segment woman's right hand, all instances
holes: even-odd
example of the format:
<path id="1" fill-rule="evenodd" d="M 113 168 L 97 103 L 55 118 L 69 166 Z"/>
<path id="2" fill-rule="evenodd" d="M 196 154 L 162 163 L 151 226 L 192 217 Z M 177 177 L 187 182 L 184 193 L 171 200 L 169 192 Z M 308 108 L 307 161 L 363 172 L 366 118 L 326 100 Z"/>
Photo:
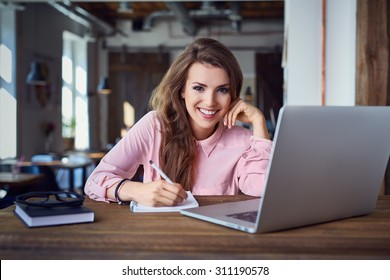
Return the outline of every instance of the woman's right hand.
<path id="1" fill-rule="evenodd" d="M 180 184 L 176 183 L 172 185 L 164 180 L 152 181 L 154 182 L 144 183 L 130 181 L 128 181 L 120 188 L 119 196 L 123 201 L 127 201 L 131 200 L 135 201 L 140 204 L 147 206 L 151 206 L 155 207 L 162 206 L 174 206 L 182 202 L 187 198 L 187 194 Z"/>

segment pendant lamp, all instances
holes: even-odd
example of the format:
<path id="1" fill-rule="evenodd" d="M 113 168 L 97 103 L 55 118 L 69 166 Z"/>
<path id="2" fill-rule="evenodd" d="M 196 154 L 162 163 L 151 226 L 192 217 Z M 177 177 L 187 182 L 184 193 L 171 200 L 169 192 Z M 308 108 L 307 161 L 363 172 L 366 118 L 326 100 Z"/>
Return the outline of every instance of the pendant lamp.
<path id="1" fill-rule="evenodd" d="M 110 87 L 109 86 L 109 82 L 108 77 L 104 77 L 98 87 L 98 92 L 101 94 L 110 94 L 112 91 Z"/>
<path id="2" fill-rule="evenodd" d="M 46 85 L 47 83 L 42 71 L 42 64 L 38 62 L 32 62 L 30 71 L 27 76 L 26 81 L 28 84 L 35 85 Z"/>

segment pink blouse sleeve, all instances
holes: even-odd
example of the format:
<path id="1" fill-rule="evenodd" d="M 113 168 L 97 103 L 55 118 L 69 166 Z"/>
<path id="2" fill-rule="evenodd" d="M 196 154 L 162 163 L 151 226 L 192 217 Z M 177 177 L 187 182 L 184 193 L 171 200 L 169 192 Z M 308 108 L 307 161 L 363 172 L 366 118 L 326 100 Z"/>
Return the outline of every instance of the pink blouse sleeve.
<path id="1" fill-rule="evenodd" d="M 135 174 L 140 164 L 144 164 L 149 153 L 148 147 L 152 146 L 151 142 L 153 138 L 154 130 L 154 113 L 148 113 L 131 128 L 128 132 L 106 155 L 88 178 L 85 187 L 85 192 L 91 199 L 108 202 L 110 201 L 106 195 L 106 190 L 111 186 L 123 178 L 132 178 Z"/>
<path id="2" fill-rule="evenodd" d="M 264 188 L 266 174 L 271 152 L 272 145 L 272 141 L 267 139 L 251 136 L 250 143 L 250 148 L 244 152 L 239 160 L 236 171 L 238 176 L 238 185 L 240 190 L 245 194 L 255 196 L 261 196 Z"/>

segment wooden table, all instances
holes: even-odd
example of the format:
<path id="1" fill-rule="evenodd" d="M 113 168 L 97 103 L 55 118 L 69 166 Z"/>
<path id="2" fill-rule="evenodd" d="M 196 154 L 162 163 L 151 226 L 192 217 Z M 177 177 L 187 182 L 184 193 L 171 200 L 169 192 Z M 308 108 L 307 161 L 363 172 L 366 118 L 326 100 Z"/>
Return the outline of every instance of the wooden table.
<path id="1" fill-rule="evenodd" d="M 0 211 L 0 256 L 1 260 L 12 259 L 390 259 L 390 196 L 380 196 L 375 213 L 369 215 L 296 229 L 264 234 L 249 234 L 187 217 L 183 216 L 178 213 L 131 213 L 127 205 L 107 204 L 86 199 L 85 205 L 95 211 L 95 223 L 29 229 L 13 214 L 14 205 Z M 244 196 L 196 196 L 200 205 L 204 205 L 248 199 Z"/>
<path id="2" fill-rule="evenodd" d="M 98 165 L 100 161 L 107 153 L 108 152 L 86 152 L 83 154 L 93 161 L 95 165 Z"/>
<path id="3" fill-rule="evenodd" d="M 83 187 L 85 183 L 87 178 L 87 173 L 86 168 L 92 163 L 88 161 L 84 162 L 77 163 L 79 162 L 75 162 L 63 160 L 53 160 L 55 161 L 41 162 L 33 162 L 29 161 L 19 162 L 18 165 L 21 166 L 46 166 L 50 167 L 54 169 L 65 169 L 69 170 L 69 190 L 74 191 L 74 173 L 76 169 L 81 168 L 82 170 L 82 177 Z"/>
<path id="4" fill-rule="evenodd" d="M 39 182 L 45 177 L 41 174 L 32 174 L 22 173 L 15 175 L 12 174 L 12 172 L 1 172 L 0 175 L 0 186 L 5 186 L 3 185 L 10 186 L 22 186 L 34 184 Z"/>
<path id="5" fill-rule="evenodd" d="M 18 194 L 25 192 L 32 191 L 31 187 L 40 182 L 44 180 L 44 174 L 34 174 L 20 173 L 15 175 L 11 172 L 0 172 L 0 209 L 14 202 L 14 197 Z"/>
<path id="6" fill-rule="evenodd" d="M 88 158 L 96 165 L 98 165 L 100 161 L 107 153 L 108 152 L 98 151 L 69 151 L 63 154 L 63 155 L 67 157 L 74 155 L 79 155 Z"/>

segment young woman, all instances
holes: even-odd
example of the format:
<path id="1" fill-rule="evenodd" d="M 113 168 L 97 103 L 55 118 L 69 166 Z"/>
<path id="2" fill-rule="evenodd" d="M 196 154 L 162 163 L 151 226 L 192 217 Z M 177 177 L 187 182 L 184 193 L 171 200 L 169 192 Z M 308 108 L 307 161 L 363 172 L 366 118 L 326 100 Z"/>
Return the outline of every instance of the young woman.
<path id="1" fill-rule="evenodd" d="M 202 38 L 196 40 L 187 46 L 184 51 L 174 62 L 153 94 L 150 103 L 152 110 L 134 125 L 127 134 L 101 161 L 86 182 L 85 191 L 90 198 L 101 201 L 127 202 L 133 200 L 143 205 L 156 206 L 171 206 L 181 202 L 187 197 L 186 190 L 190 190 L 195 195 L 232 195 L 241 192 L 248 195 L 259 196 L 262 191 L 272 143 L 269 138 L 264 116 L 258 108 L 245 102 L 239 98 L 243 77 L 239 64 L 229 49 L 214 39 Z M 161 179 L 159 174 L 150 164 L 150 160 L 157 164 L 174 183 Z M 141 164 L 144 169 L 143 182 L 130 181 Z M 253 131 L 235 125 L 237 120 L 246 123 L 252 124 Z"/>

